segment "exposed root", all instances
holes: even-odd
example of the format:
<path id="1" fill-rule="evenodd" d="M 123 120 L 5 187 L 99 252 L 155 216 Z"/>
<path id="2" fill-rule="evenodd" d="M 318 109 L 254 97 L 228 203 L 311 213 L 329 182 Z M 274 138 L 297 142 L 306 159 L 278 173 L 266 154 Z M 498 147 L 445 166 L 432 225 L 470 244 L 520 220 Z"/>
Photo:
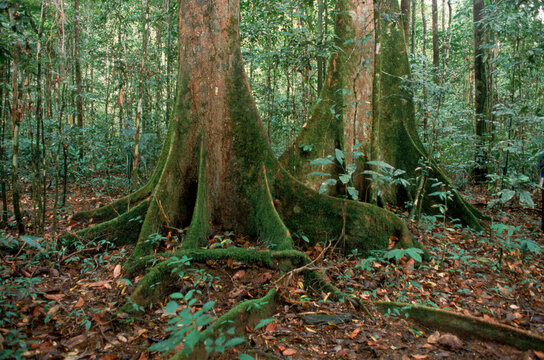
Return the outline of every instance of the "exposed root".
<path id="1" fill-rule="evenodd" d="M 71 234 L 66 234 L 60 238 L 61 242 L 66 246 L 70 246 L 78 242 L 93 240 L 106 239 L 117 245 L 122 245 L 136 243 L 141 226 L 142 219 L 145 215 L 148 208 L 148 201 L 141 201 L 137 206 L 117 217 L 111 220 L 83 229 Z"/>
<path id="2" fill-rule="evenodd" d="M 446 310 L 411 304 L 392 302 L 376 302 L 377 306 L 384 314 L 397 309 L 401 315 L 409 317 L 427 326 L 445 330 L 469 337 L 477 337 L 486 340 L 495 341 L 507 344 L 523 350 L 544 350 L 544 337 L 529 333 L 529 332 L 506 325 L 492 322 L 472 316 L 454 313 Z"/>

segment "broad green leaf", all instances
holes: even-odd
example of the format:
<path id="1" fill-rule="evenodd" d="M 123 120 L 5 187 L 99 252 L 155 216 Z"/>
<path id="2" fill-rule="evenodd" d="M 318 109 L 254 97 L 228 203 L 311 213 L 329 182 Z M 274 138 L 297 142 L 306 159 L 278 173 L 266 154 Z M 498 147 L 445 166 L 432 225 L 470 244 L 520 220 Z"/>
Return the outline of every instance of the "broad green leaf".
<path id="1" fill-rule="evenodd" d="M 336 160 L 337 160 L 339 164 L 344 164 L 344 160 L 345 156 L 343 152 L 339 149 L 335 149 L 335 154 Z"/>
<path id="2" fill-rule="evenodd" d="M 42 238 L 28 235 L 23 235 L 20 237 L 22 241 L 26 243 L 30 246 L 37 249 L 41 250 L 43 248 L 40 244 L 35 241 L 38 240 L 42 240 Z"/>
<path id="3" fill-rule="evenodd" d="M 520 190 L 519 193 L 520 202 L 523 204 L 527 205 L 528 207 L 533 208 L 535 205 L 533 201 L 531 193 L 525 190 Z"/>
<path id="4" fill-rule="evenodd" d="M 357 166 L 355 163 L 351 163 L 346 166 L 346 171 L 349 175 L 353 175 L 351 174 L 355 173 Z"/>
<path id="5" fill-rule="evenodd" d="M 316 165 L 321 166 L 334 164 L 334 162 L 331 157 L 326 157 L 324 158 L 317 158 L 310 161 L 310 165 Z"/>
<path id="6" fill-rule="evenodd" d="M 168 314 L 175 314 L 178 307 L 178 303 L 177 302 L 172 300 L 168 302 L 165 308 L 165 313 Z"/>
<path id="7" fill-rule="evenodd" d="M 225 347 L 229 347 L 236 346 L 245 342 L 246 340 L 243 338 L 239 337 L 235 337 L 227 341 L 224 345 Z"/>
<path id="8" fill-rule="evenodd" d="M 352 177 L 348 174 L 341 174 L 340 176 L 339 174 L 339 179 L 344 185 L 350 182 L 351 178 Z"/>

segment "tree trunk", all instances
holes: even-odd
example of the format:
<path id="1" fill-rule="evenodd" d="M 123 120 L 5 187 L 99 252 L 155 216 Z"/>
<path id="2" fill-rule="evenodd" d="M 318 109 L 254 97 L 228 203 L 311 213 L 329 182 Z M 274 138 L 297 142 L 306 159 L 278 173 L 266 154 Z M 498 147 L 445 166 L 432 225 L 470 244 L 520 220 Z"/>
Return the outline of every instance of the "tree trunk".
<path id="1" fill-rule="evenodd" d="M 346 250 L 357 248 L 362 253 L 377 248 L 387 248 L 390 236 L 398 236 L 403 246 L 417 246 L 403 222 L 390 212 L 371 205 L 319 195 L 290 176 L 279 164 L 270 147 L 244 72 L 239 36 L 239 1 L 217 0 L 212 1 L 186 0 L 178 7 L 184 11 L 179 17 L 179 76 L 175 108 L 163 149 L 155 171 L 149 183 L 138 191 L 110 205 L 87 213 L 79 214 L 78 218 L 113 219 L 79 232 L 78 236 L 97 238 L 108 234 L 119 242 L 138 241 L 130 260 L 124 265 L 127 272 L 146 265 L 155 248 L 147 240 L 151 234 L 189 227 L 176 254 L 190 254 L 194 261 L 223 256 L 249 262 L 285 263 L 285 257 L 305 257 L 293 248 L 292 233 L 305 234 L 313 243 L 339 237 L 344 241 Z M 132 295 L 132 300 L 141 305 L 156 301 L 167 289 L 171 271 L 167 260 L 148 272 Z M 247 249 L 201 249 L 213 232 L 231 230 L 271 249 L 271 251 L 257 252 Z M 143 225 L 131 220 L 138 216 L 144 217 Z M 78 237 L 66 236 L 65 242 L 76 241 Z"/>
<path id="2" fill-rule="evenodd" d="M 489 96 L 486 66 L 484 62 L 484 50 L 482 49 L 484 32 L 483 27 L 482 20 L 484 4 L 484 0 L 473 0 L 473 7 L 474 35 L 474 86 L 475 126 L 478 143 L 476 151 L 476 165 L 473 173 L 474 179 L 478 182 L 482 182 L 486 181 L 488 156 L 487 153 L 487 123 L 489 119 L 489 105 L 488 107 Z"/>
<path id="3" fill-rule="evenodd" d="M 370 131 L 372 123 L 372 102 L 374 43 L 374 20 L 373 1 L 368 1 L 359 4 L 354 1 L 341 0 L 337 4 L 337 15 L 335 21 L 336 45 L 340 50 L 334 53 L 330 58 L 325 82 L 319 97 L 321 101 L 315 107 L 310 118 L 295 141 L 282 156 L 280 160 L 286 169 L 295 177 L 303 180 L 306 185 L 317 191 L 324 179 L 320 176 L 305 177 L 313 171 L 320 171 L 331 174 L 335 179 L 341 170 L 335 165 L 326 166 L 319 169 L 309 164 L 309 160 L 335 154 L 335 149 L 347 151 L 346 162 L 352 164 L 354 147 L 360 143 L 364 143 L 358 150 L 368 155 L 370 148 Z M 365 182 L 363 176 L 355 176 L 354 181 L 362 187 Z M 311 146 L 311 150 L 305 149 L 305 145 Z"/>
<path id="4" fill-rule="evenodd" d="M 433 53 L 433 66 L 434 80 L 438 85 L 438 80 L 439 58 L 439 52 L 440 52 L 439 48 L 438 33 L 438 9 L 437 0 L 432 0 L 432 31 Z"/>
<path id="5" fill-rule="evenodd" d="M 329 65 L 329 74 L 321 95 L 322 100 L 315 108 L 312 116 L 294 143 L 280 159 L 288 171 L 316 190 L 325 179 L 306 175 L 313 171 L 321 171 L 331 174 L 333 178 L 338 178 L 340 168 L 335 165 L 319 168 L 310 165 L 308 160 L 335 154 L 335 148 L 352 155 L 354 144 L 363 143 L 360 148 L 368 160 L 381 160 L 396 168 L 406 170 L 408 178 L 413 178 L 420 159 L 431 162 L 433 176 L 449 186 L 449 182 L 443 173 L 429 160 L 416 132 L 412 95 L 406 90 L 402 79 L 410 74 L 406 48 L 401 24 L 390 16 L 382 16 L 382 14 L 399 13 L 398 4 L 391 0 L 376 1 L 374 7 L 357 6 L 355 1 L 341 1 L 337 3 L 336 32 L 340 51 L 332 55 Z M 450 214 L 463 220 L 466 224 L 479 228 L 480 213 L 465 201 L 453 190 L 455 199 L 450 210 Z M 416 191 L 399 187 L 387 189 L 383 196 L 386 200 L 402 206 L 408 200 L 412 200 Z M 374 28 L 375 39 L 370 50 L 363 44 L 357 48 L 346 39 L 359 38 L 370 28 Z M 353 183 L 362 198 L 367 200 L 374 197 L 364 195 L 373 191 L 361 176 L 355 176 Z M 359 66 L 361 59 L 371 60 L 367 67 Z M 304 145 L 312 145 L 312 151 L 305 150 Z M 430 200 L 423 204 L 429 209 Z M 365 98 L 358 98 L 359 94 L 364 94 Z M 349 58 L 342 55 L 349 54 Z"/>
<path id="6" fill-rule="evenodd" d="M 322 51 L 323 41 L 323 6 L 324 8 L 323 0 L 318 0 L 318 6 L 317 29 L 317 40 L 318 42 L 317 47 L 320 53 Z M 318 93 L 321 91 L 323 84 L 324 71 L 325 67 L 323 58 L 321 55 L 317 57 L 318 86 L 317 89 Z"/>
<path id="7" fill-rule="evenodd" d="M 19 76 L 18 74 L 19 60 L 21 49 L 20 43 L 16 40 L 13 52 L 12 69 L 12 102 L 11 106 L 12 124 L 12 176 L 11 180 L 12 196 L 12 201 L 13 209 L 18 230 L 21 235 L 25 232 L 25 227 L 22 219 L 22 215 L 20 209 L 20 192 L 18 168 L 19 145 L 20 125 L 22 119 L 23 113 L 21 97 L 18 80 Z"/>
<path id="8" fill-rule="evenodd" d="M 75 16 L 74 26 L 75 30 L 74 47 L 75 66 L 76 88 L 76 100 L 77 122 L 78 127 L 82 128 L 84 124 L 83 117 L 83 109 L 82 86 L 81 66 L 80 51 L 80 26 L 79 19 L 80 21 L 79 6 L 79 0 L 75 0 L 74 6 Z"/>

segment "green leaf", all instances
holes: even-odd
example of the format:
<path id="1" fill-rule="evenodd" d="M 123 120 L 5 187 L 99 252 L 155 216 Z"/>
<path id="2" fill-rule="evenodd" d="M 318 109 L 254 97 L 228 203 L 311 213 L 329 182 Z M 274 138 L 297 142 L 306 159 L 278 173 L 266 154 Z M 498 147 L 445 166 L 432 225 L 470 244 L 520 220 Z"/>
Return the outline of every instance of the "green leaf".
<path id="1" fill-rule="evenodd" d="M 422 257 L 419 255 L 424 252 L 420 249 L 416 248 L 408 248 L 406 249 L 405 250 L 407 255 L 409 256 L 417 262 L 422 262 Z"/>
<path id="2" fill-rule="evenodd" d="M 353 187 L 351 187 L 351 186 L 347 188 L 348 193 L 353 200 L 357 200 L 358 199 L 359 191 Z"/>
<path id="3" fill-rule="evenodd" d="M 528 207 L 533 208 L 535 205 L 533 201 L 531 193 L 525 190 L 520 190 L 519 193 L 520 202 L 523 204 L 527 205 Z"/>
<path id="4" fill-rule="evenodd" d="M 226 347 L 231 347 L 236 346 L 245 342 L 246 340 L 243 338 L 239 337 L 235 337 L 227 341 L 224 345 Z"/>
<path id="5" fill-rule="evenodd" d="M 329 178 L 331 179 L 326 179 L 323 183 L 324 185 L 331 186 L 335 186 L 337 184 L 337 180 L 335 179 Z"/>
<path id="6" fill-rule="evenodd" d="M 40 250 L 44 248 L 40 245 L 40 244 L 35 241 L 38 240 L 42 240 L 43 238 L 27 235 L 23 235 L 20 237 L 22 241 L 26 243 L 30 246 L 32 247 Z"/>
<path id="7" fill-rule="evenodd" d="M 331 174 L 323 172 L 312 172 L 306 175 L 307 176 L 325 176 L 330 177 L 331 175 Z"/>
<path id="8" fill-rule="evenodd" d="M 353 175 L 351 174 L 355 173 L 357 166 L 355 163 L 351 163 L 346 166 L 346 171 L 349 175 Z"/>
<path id="9" fill-rule="evenodd" d="M 241 360 L 253 360 L 255 359 L 251 356 L 246 354 L 240 354 L 239 356 L 238 354 L 238 359 Z"/>
<path id="10" fill-rule="evenodd" d="M 382 169 L 394 169 L 394 167 L 382 161 L 367 161 L 367 165 L 368 164 L 372 166 L 375 166 Z"/>
<path id="11" fill-rule="evenodd" d="M 335 149 L 335 154 L 336 160 L 337 160 L 339 164 L 344 164 L 345 155 L 344 154 L 341 150 L 337 149 Z"/>
<path id="12" fill-rule="evenodd" d="M 350 182 L 351 178 L 352 177 L 348 174 L 342 174 L 338 176 L 340 177 L 339 178 L 343 185 L 344 183 L 344 185 Z"/>
<path id="13" fill-rule="evenodd" d="M 178 292 L 170 294 L 170 298 L 175 299 L 180 299 L 184 298 L 184 295 L 181 293 Z"/>
<path id="14" fill-rule="evenodd" d="M 321 166 L 334 164 L 334 162 L 331 157 L 326 157 L 324 158 L 317 158 L 310 161 L 310 165 L 316 165 Z"/>
<path id="15" fill-rule="evenodd" d="M 168 314 L 175 314 L 177 310 L 178 304 L 177 302 L 172 300 L 168 302 L 165 308 L 165 313 Z"/>
<path id="16" fill-rule="evenodd" d="M 509 189 L 505 189 L 500 192 L 500 200 L 502 203 L 506 203 L 511 200 L 514 196 L 515 195 L 515 191 Z"/>

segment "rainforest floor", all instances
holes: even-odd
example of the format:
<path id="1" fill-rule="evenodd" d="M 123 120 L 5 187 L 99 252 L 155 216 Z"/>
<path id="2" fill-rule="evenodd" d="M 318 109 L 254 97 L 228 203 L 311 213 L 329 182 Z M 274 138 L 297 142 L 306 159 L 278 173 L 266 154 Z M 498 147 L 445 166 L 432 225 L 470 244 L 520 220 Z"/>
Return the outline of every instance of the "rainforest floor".
<path id="1" fill-rule="evenodd" d="M 303 278 L 295 275 L 288 282 L 275 271 L 230 260 L 191 264 L 185 268 L 174 291 L 185 294 L 192 289 L 197 300 L 190 310 L 197 311 L 205 302 L 215 301 L 210 316 L 220 316 L 242 301 L 264 296 L 270 286 L 278 285 L 278 305 L 272 321 L 257 329 L 246 328 L 247 344 L 228 349 L 222 358 L 235 359 L 241 353 L 251 353 L 254 358 L 265 359 L 544 359 L 544 352 L 519 350 L 512 347 L 471 337 L 447 336 L 447 332 L 425 327 L 394 314 L 381 314 L 371 303 L 375 300 L 396 301 L 444 308 L 544 335 L 544 258 L 537 245 L 544 246 L 544 237 L 540 230 L 540 193 L 535 209 L 525 209 L 515 204 L 501 209 L 486 209 L 490 197 L 484 187 L 472 187 L 465 192 L 466 198 L 493 219 L 494 226 L 481 233 L 450 223 L 444 224 L 441 217 L 424 217 L 418 222 L 407 220 L 407 213 L 398 213 L 406 221 L 415 237 L 430 251 L 430 258 L 421 264 L 404 256 L 399 260 L 388 259 L 385 251 L 364 259 L 356 254 L 343 255 L 327 252 L 314 264 L 340 290 L 364 300 L 372 316 L 350 304 L 330 301 L 329 295 L 305 290 Z M 47 217 L 45 237 L 17 237 L 13 227 L 0 233 L 1 240 L 18 244 L 11 253 L 3 252 L 0 258 L 0 352 L 6 358 L 66 359 L 159 359 L 162 353 L 148 351 L 149 347 L 167 338 L 167 324 L 171 317 L 167 312 L 168 298 L 137 316 L 119 312 L 142 276 L 124 279 L 121 268 L 134 246 L 111 247 L 105 242 L 90 242 L 76 249 L 62 250 L 51 235 L 52 217 Z M 60 213 L 55 237 L 90 224 L 71 222 L 72 213 L 107 203 L 122 195 L 123 188 L 106 189 L 102 186 L 70 186 L 66 209 Z M 252 247 L 252 240 L 227 232 L 210 236 L 208 247 Z M 346 314 L 346 321 L 328 322 L 313 325 L 304 321 L 309 314 Z M 177 235 L 171 233 L 157 240 L 156 252 L 174 249 Z M 300 248 L 314 260 L 326 249 L 328 243 Z M 23 207 L 31 208 L 28 198 L 23 198 Z M 27 212 L 29 227 L 32 222 Z"/>

